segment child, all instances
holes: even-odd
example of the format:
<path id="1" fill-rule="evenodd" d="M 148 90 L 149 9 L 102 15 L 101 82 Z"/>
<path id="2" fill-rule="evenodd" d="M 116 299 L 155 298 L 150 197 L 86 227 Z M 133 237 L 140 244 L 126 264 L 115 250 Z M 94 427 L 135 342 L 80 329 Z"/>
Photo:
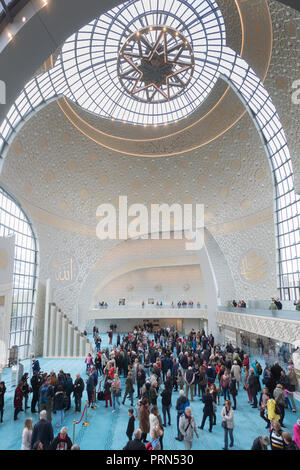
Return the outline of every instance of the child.
<path id="1" fill-rule="evenodd" d="M 129 419 L 127 428 L 126 433 L 127 436 L 130 442 L 132 440 L 132 436 L 134 431 L 135 422 L 134 411 L 133 409 L 129 409 L 128 412 Z"/>

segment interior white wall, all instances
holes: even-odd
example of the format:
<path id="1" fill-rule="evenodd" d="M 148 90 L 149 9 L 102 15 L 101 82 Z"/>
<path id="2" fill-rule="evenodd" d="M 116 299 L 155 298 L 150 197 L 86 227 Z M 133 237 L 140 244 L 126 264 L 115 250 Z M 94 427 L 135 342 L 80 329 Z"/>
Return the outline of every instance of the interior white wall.
<path id="1" fill-rule="evenodd" d="M 118 304 L 120 298 L 126 298 L 126 305 L 141 305 L 143 300 L 147 305 L 148 298 L 154 298 L 155 301 L 161 301 L 165 304 L 177 303 L 180 300 L 199 302 L 203 305 L 206 301 L 205 289 L 200 266 L 195 265 L 193 266 L 163 267 L 142 269 L 130 272 L 123 275 L 112 281 L 104 287 L 93 301 L 96 306 L 99 301 L 106 301 L 110 307 Z"/>
<path id="2" fill-rule="evenodd" d="M 105 333 L 109 331 L 111 324 L 118 325 L 116 331 L 122 333 L 133 331 L 134 327 L 140 325 L 144 325 L 143 319 L 115 319 L 111 320 L 107 319 L 105 320 L 101 320 L 97 319 L 89 325 L 88 333 L 92 332 L 93 325 L 97 326 L 99 330 L 99 333 Z M 183 320 L 179 319 L 156 319 L 146 318 L 144 319 L 150 322 L 155 326 L 159 324 L 160 327 L 170 327 L 174 326 L 179 332 L 183 332 Z"/>

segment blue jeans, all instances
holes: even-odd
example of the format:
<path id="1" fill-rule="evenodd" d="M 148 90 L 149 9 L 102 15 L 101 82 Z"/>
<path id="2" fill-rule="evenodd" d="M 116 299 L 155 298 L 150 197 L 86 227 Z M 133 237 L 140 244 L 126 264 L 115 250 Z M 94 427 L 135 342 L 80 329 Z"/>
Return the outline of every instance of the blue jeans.
<path id="1" fill-rule="evenodd" d="M 114 394 L 112 394 L 112 400 L 113 406 L 113 410 L 115 410 L 116 406 L 116 402 L 120 408 L 121 405 L 120 400 L 120 397 L 119 397 Z"/>
<path id="2" fill-rule="evenodd" d="M 228 449 L 228 433 L 230 437 L 230 445 L 233 446 L 234 442 L 233 433 L 233 429 L 230 429 L 224 428 L 224 445 L 225 449 Z"/>
<path id="3" fill-rule="evenodd" d="M 225 388 L 223 388 L 223 391 L 222 389 L 224 396 L 224 402 L 226 399 L 230 400 L 230 398 L 229 387 Z"/>
<path id="4" fill-rule="evenodd" d="M 291 409 L 289 410 L 293 410 L 293 408 L 290 400 L 288 396 L 284 398 L 286 399 L 284 400 L 285 406 L 287 406 Z"/>
<path id="5" fill-rule="evenodd" d="M 57 426 L 62 426 L 64 423 L 64 411 L 63 409 L 61 410 L 56 410 L 56 414 Z"/>

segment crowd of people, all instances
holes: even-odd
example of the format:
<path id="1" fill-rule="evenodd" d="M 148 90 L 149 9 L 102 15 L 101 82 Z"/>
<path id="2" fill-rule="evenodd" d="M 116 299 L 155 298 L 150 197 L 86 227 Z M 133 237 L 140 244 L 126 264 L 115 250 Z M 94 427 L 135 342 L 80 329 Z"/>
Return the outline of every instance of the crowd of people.
<path id="1" fill-rule="evenodd" d="M 247 306 L 244 300 L 239 300 L 238 302 L 235 300 L 229 300 L 228 303 L 228 307 L 230 308 L 234 307 L 235 308 L 246 308 Z"/>
<path id="2" fill-rule="evenodd" d="M 94 326 L 95 354 L 89 354 L 85 360 L 87 379 L 83 379 L 78 373 L 74 379 L 62 370 L 58 372 L 42 373 L 38 360 L 33 362 L 33 375 L 29 382 L 27 372 L 15 390 L 14 403 L 14 419 L 17 420 L 20 412 L 29 408 L 29 394 L 32 393 L 31 412 L 36 413 L 38 409 L 40 419 L 34 426 L 31 418 L 26 419 L 23 432 L 22 449 L 51 450 L 68 450 L 74 448 L 64 423 L 64 412 L 70 410 L 72 397 L 74 398 L 75 412 L 82 412 L 82 397 L 86 390 L 89 407 L 97 400 L 104 400 L 106 408 L 110 408 L 114 414 L 129 400 L 128 423 L 125 431 L 129 441 L 123 449 L 130 450 L 164 450 L 163 440 L 166 426 L 177 426 L 177 441 L 182 441 L 186 450 L 192 449 L 194 439 L 199 437 L 207 422 L 209 432 L 213 432 L 214 426 L 221 425 L 224 429 L 224 450 L 234 447 L 235 414 L 238 407 L 238 394 L 244 390 L 253 409 L 258 409 L 260 418 L 266 423 L 266 432 L 254 440 L 252 449 L 292 450 L 300 449 L 300 419 L 296 420 L 292 435 L 284 430 L 286 407 L 296 414 L 296 404 L 293 396 L 296 388 L 297 380 L 292 361 L 284 371 L 278 362 L 263 368 L 257 360 L 251 360 L 241 347 L 233 347 L 231 343 L 224 345 L 216 344 L 213 335 L 207 336 L 204 331 L 191 331 L 189 335 L 181 337 L 174 328 L 165 328 L 152 334 L 143 327 L 136 327 L 132 333 L 116 336 L 116 344 L 101 349 L 101 338 L 98 331 Z M 176 400 L 176 423 L 171 423 L 172 394 L 179 391 L 179 396 Z M 0 382 L 0 410 L 2 423 L 4 410 L 5 382 Z M 195 400 L 203 402 L 203 412 L 201 420 L 195 414 L 193 405 Z M 55 426 L 60 430 L 55 438 L 54 431 Z M 113 338 L 111 329 L 109 339 Z"/>

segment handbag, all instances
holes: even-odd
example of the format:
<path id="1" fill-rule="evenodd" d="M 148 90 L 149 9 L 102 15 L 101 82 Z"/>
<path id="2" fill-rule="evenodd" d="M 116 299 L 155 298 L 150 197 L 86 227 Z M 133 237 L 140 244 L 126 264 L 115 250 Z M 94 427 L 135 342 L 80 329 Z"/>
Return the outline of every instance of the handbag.
<path id="1" fill-rule="evenodd" d="M 101 389 L 101 391 L 99 391 L 97 397 L 98 401 L 103 401 L 104 399 L 104 393 Z"/>
<path id="2" fill-rule="evenodd" d="M 222 421 L 222 427 L 225 429 L 227 429 L 227 422 L 226 421 Z"/>

